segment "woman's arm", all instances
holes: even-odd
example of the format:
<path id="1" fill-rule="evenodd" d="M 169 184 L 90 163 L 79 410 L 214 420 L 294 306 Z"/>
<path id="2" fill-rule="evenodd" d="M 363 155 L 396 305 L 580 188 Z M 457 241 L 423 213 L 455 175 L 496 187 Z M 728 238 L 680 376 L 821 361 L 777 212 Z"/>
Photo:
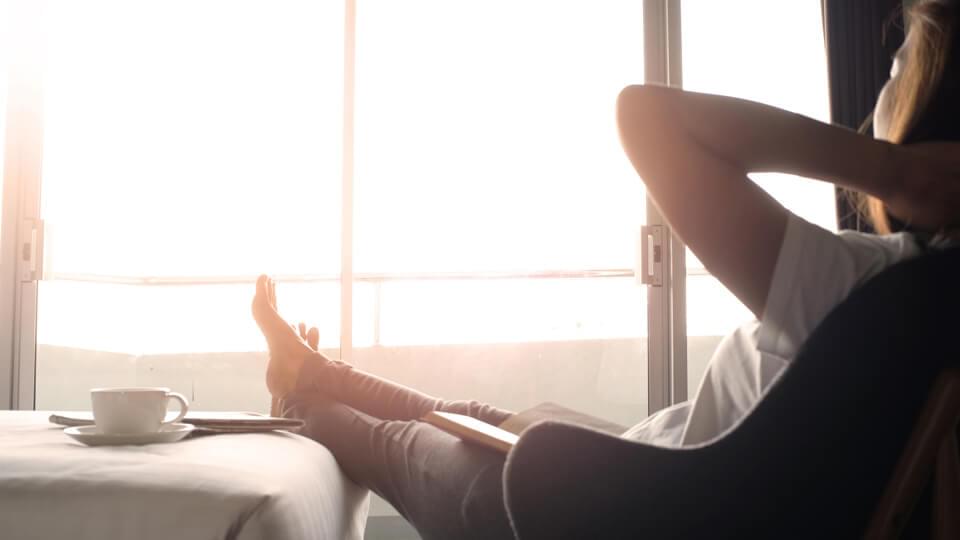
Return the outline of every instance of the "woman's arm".
<path id="1" fill-rule="evenodd" d="M 886 199 L 897 189 L 900 165 L 895 146 L 779 109 L 749 101 L 652 86 L 632 86 L 623 90 L 618 100 L 617 109 L 621 141 L 630 160 L 646 184 L 648 191 L 675 231 L 703 262 L 707 269 L 760 318 L 762 314 L 785 228 L 787 211 L 746 176 L 747 172 L 774 171 L 821 179 Z"/>

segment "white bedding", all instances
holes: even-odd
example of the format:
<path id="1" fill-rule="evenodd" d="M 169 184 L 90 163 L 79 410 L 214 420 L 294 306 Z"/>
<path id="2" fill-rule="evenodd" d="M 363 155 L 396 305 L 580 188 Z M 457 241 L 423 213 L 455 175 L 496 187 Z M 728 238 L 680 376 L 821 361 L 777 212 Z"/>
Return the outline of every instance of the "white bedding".
<path id="1" fill-rule="evenodd" d="M 62 428 L 46 422 L 50 412 L 0 411 L 0 538 L 8 540 L 34 538 L 109 539 L 113 538 L 185 540 L 218 538 L 291 540 L 298 539 L 359 539 L 363 536 L 369 504 L 367 493 L 344 476 L 329 451 L 309 439 L 288 433 L 238 434 L 192 437 L 178 443 L 116 447 L 86 447 L 62 433 Z"/>

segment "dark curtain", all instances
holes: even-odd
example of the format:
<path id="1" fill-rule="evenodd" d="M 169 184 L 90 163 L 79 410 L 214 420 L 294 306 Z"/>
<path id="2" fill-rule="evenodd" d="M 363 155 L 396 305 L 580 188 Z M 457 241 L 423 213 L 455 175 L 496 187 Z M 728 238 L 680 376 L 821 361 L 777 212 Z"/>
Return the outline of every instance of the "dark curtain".
<path id="1" fill-rule="evenodd" d="M 828 69 L 832 122 L 857 130 L 871 113 L 878 94 L 888 78 L 894 52 L 899 48 L 904 36 L 901 0 L 822 0 L 824 31 L 828 61 Z M 844 191 L 837 188 L 837 214 L 839 228 L 870 231 L 870 227 L 858 214 Z"/>

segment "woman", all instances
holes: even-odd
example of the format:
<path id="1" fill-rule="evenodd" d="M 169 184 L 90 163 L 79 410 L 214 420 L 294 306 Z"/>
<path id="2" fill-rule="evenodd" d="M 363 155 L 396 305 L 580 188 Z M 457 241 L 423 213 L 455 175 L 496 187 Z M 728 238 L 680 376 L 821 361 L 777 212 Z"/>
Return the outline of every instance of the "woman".
<path id="1" fill-rule="evenodd" d="M 767 106 L 741 100 L 648 86 L 627 87 L 618 98 L 617 111 L 623 147 L 656 202 L 675 230 L 705 264 L 757 317 L 720 343 L 694 400 L 657 413 L 623 436 L 675 446 L 713 439 L 746 414 L 794 355 L 814 327 L 857 286 L 890 265 L 950 239 L 960 219 L 960 144 L 945 142 L 960 140 L 958 4 L 955 0 L 928 0 L 917 3 L 909 14 L 910 30 L 874 112 L 876 140 Z M 327 359 L 316 352 L 317 330 L 294 330 L 277 314 L 274 282 L 261 275 L 252 310 L 271 350 L 266 382 L 273 397 L 282 399 L 284 412 L 307 421 L 304 433 L 328 447 L 351 478 L 387 499 L 426 538 L 513 538 L 504 507 L 501 479 L 503 456 L 459 441 L 417 419 L 432 409 L 467 414 L 497 426 L 513 413 L 471 401 L 445 402 Z M 864 193 L 878 231 L 889 233 L 889 217 L 909 225 L 914 232 L 892 234 L 830 233 L 793 216 L 748 179 L 746 172 L 786 172 L 820 179 Z"/>

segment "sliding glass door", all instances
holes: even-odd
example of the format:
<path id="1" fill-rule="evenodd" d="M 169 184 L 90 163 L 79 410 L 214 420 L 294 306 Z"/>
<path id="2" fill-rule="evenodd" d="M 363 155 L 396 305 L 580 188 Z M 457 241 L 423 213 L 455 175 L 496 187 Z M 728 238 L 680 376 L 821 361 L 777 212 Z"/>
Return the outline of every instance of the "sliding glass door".
<path id="1" fill-rule="evenodd" d="M 81 3 L 48 1 L 31 20 L 43 50 L 41 91 L 29 91 L 44 110 L 35 141 L 37 178 L 12 180 L 31 187 L 33 271 L 18 276 L 30 314 L 9 334 L 28 346 L 4 361 L 21 369 L 16 379 L 31 390 L 12 405 L 48 409 L 86 408 L 88 387 L 104 385 L 166 385 L 189 395 L 198 409 L 266 410 L 263 342 L 248 313 L 254 277 L 263 271 L 278 278 L 282 314 L 320 327 L 324 352 L 446 397 L 483 399 L 511 409 L 549 400 L 629 425 L 648 414 L 648 293 L 635 277 L 638 230 L 645 221 L 645 194 L 616 140 L 614 102 L 621 87 L 644 80 L 644 8 L 651 3 L 628 0 L 602 3 L 496 2 L 479 6 L 438 1 L 286 2 L 281 5 L 208 1 L 156 5 L 100 0 Z M 20 240 L 3 243 L 8 251 L 22 247 Z"/>
<path id="2" fill-rule="evenodd" d="M 353 359 L 363 367 L 442 396 L 475 398 L 519 410 L 547 400 L 629 425 L 647 415 L 646 293 L 633 276 L 636 234 L 646 217 L 643 187 L 619 148 L 613 104 L 621 87 L 643 80 L 643 3 L 635 1 L 571 2 L 495 0 L 476 4 L 441 0 L 359 1 L 356 22 L 356 140 Z"/>

